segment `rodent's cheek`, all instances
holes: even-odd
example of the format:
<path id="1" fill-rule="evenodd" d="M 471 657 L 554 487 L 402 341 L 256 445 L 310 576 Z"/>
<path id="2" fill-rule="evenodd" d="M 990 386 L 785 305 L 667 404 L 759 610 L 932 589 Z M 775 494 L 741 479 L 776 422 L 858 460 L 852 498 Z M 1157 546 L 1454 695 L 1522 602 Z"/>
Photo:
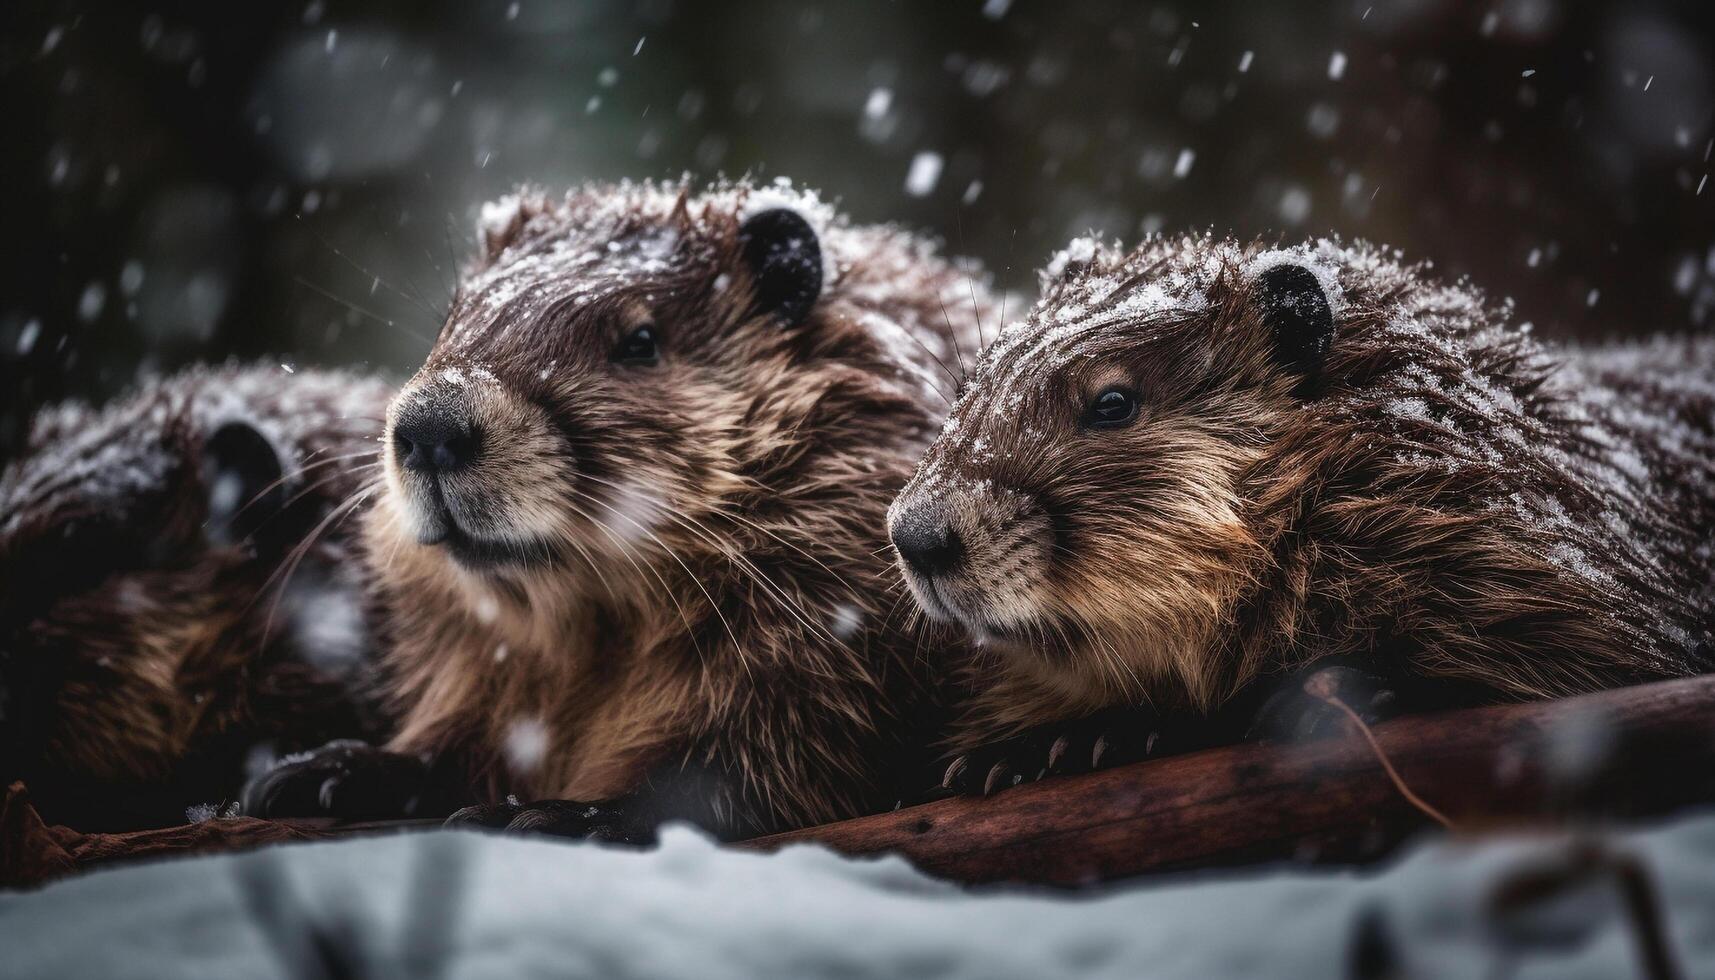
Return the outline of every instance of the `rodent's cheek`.
<path id="1" fill-rule="evenodd" d="M 424 478 L 410 474 L 397 465 L 388 465 L 385 470 L 385 509 L 389 518 L 384 525 L 387 533 L 413 541 L 431 540 L 441 533 L 442 519 L 434 505 L 431 492 L 425 484 Z"/>
<path id="2" fill-rule="evenodd" d="M 1220 506 L 1220 497 L 1186 483 L 1178 487 L 1158 484 L 1144 500 L 1105 494 L 1081 499 L 1077 511 L 1065 515 L 1061 546 L 1068 554 L 1045 584 L 1051 591 L 1051 613 L 1094 645 L 1115 651 L 1137 675 L 1146 677 L 1203 663 L 1251 575 L 1268 557 L 1247 536 L 1236 515 Z"/>

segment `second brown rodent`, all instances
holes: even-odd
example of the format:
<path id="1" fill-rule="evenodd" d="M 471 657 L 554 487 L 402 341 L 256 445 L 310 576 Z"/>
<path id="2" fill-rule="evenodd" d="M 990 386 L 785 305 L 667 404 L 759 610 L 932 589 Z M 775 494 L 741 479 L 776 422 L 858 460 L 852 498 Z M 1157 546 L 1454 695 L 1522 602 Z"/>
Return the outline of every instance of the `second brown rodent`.
<path id="1" fill-rule="evenodd" d="M 957 752 L 1019 736 L 1064 761 L 1067 743 L 1026 735 L 1035 726 L 1129 707 L 1155 715 L 1211 716 L 1257 687 L 1327 662 L 1378 684 L 1349 696 L 1442 704 L 1557 697 L 1708 670 L 1715 576 L 1708 530 L 1715 521 L 1715 342 L 1681 337 L 1587 349 L 1539 345 L 1504 305 L 1378 248 L 1325 241 L 1284 249 L 1192 236 L 1153 239 L 1130 253 L 1085 240 L 1060 255 L 1045 275 L 1043 300 L 991 346 L 889 519 L 904 572 L 922 608 L 973 636 L 988 651 L 975 682 L 980 692 L 952 742 Z M 1030 759 L 976 781 L 986 788 L 1051 768 Z M 1151 751 L 1150 730 L 1129 754 Z"/>

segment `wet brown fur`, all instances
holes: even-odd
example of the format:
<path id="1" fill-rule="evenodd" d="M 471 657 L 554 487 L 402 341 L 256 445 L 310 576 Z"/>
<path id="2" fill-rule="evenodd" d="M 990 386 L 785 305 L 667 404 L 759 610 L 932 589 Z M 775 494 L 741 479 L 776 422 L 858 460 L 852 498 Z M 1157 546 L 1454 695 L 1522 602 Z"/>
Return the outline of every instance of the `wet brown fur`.
<path id="1" fill-rule="evenodd" d="M 294 587 L 314 579 L 361 602 L 354 528 L 319 524 L 361 486 L 365 458 L 373 462 L 387 387 L 349 375 L 306 372 L 292 377 L 273 366 L 198 369 L 148 383 L 100 412 L 70 404 L 40 414 L 27 453 L 0 476 L 0 640 L 3 646 L 9 776 L 25 778 L 47 816 L 89 829 L 182 821 L 187 804 L 218 803 L 237 790 L 247 749 L 260 741 L 282 752 L 308 748 L 334 735 L 363 736 L 377 732 L 376 710 L 362 691 L 361 664 L 327 665 L 302 648 L 292 624 Z M 236 541 L 211 536 L 203 441 L 224 421 L 254 421 L 268 428 L 282 456 L 284 508 L 268 516 L 255 535 Z"/>
<path id="2" fill-rule="evenodd" d="M 979 692 L 954 744 L 968 748 L 1041 724 L 1128 702 L 1208 712 L 1254 680 L 1336 654 L 1392 664 L 1409 674 L 1468 682 L 1495 699 L 1549 698 L 1709 669 L 1712 564 L 1707 530 L 1715 521 L 1715 347 L 1705 341 L 1656 341 L 1656 349 L 1620 354 L 1543 349 L 1507 322 L 1510 310 L 1369 247 L 1314 243 L 1299 254 L 1331 271 L 1344 295 L 1326 368 L 1309 380 L 1277 365 L 1248 267 L 1265 249 L 1206 238 L 1156 240 L 1127 255 L 1103 247 L 1049 279 L 1043 301 L 991 349 L 893 514 L 931 497 L 947 500 L 972 557 L 951 581 L 913 584 L 928 609 L 971 629 L 991 647 L 976 675 Z M 1077 422 L 1087 400 L 1115 382 L 1133 386 L 1143 401 L 1139 421 L 1119 431 L 1089 431 Z"/>
<path id="3" fill-rule="evenodd" d="M 730 828 L 755 829 L 831 819 L 891 803 L 888 766 L 937 709 L 932 673 L 884 550 L 881 513 L 920 452 L 954 387 L 955 342 L 974 355 L 975 319 L 994 320 L 978 273 L 946 263 L 924 240 L 892 228 L 849 228 L 829 211 L 818 215 L 832 275 L 809 322 L 789 330 L 754 312 L 735 233 L 750 187 L 722 184 L 697 197 L 682 187 L 590 186 L 559 200 L 528 193 L 486 238 L 414 393 L 450 365 L 483 371 L 482 424 L 509 437 L 492 443 L 468 498 L 483 502 L 476 523 L 549 531 L 522 566 L 473 572 L 415 539 L 373 453 L 384 387 L 349 377 L 260 368 L 199 370 L 151 383 L 99 414 L 71 405 L 39 416 L 30 454 L 6 472 L 1 548 L 6 645 L 15 702 L 50 706 L 14 714 L 15 760 L 53 816 L 92 828 L 172 821 L 188 802 L 217 801 L 237 786 L 244 751 L 259 739 L 292 751 L 334 736 L 378 734 L 379 721 L 364 693 L 302 661 L 281 618 L 282 588 L 313 566 L 367 592 L 366 645 L 385 650 L 398 749 L 452 759 L 479 796 L 607 798 L 638 788 L 650 773 L 700 766 L 719 777 L 718 817 Z M 295 424 L 293 502 L 282 547 L 229 546 L 204 535 L 210 489 L 200 469 L 208 403 L 231 401 L 237 382 L 244 416 Z M 650 383 L 601 376 L 612 333 L 644 318 L 664 327 L 671 369 Z M 648 268 L 541 268 L 527 262 L 561 244 L 601 252 L 670 228 L 678 247 Z M 539 766 L 508 766 L 503 749 L 517 722 L 537 723 L 551 737 Z M 64 539 L 81 550 L 64 578 L 32 574 Z M 528 298 L 486 310 L 496 288 L 523 283 Z M 61 479 L 69 460 L 93 479 Z M 106 480 L 147 469 L 144 484 Z M 587 303 L 574 298 L 592 285 L 606 291 Z M 147 799 L 146 813 L 115 810 Z"/>
<path id="4" fill-rule="evenodd" d="M 453 759 L 482 798 L 603 800 L 635 791 L 652 776 L 694 770 L 714 775 L 719 829 L 746 832 L 841 818 L 893 803 L 887 770 L 933 709 L 932 672 L 906 615 L 886 551 L 883 512 L 928 440 L 952 387 L 928 348 L 952 358 L 953 329 L 969 350 L 976 315 L 993 322 L 982 282 L 895 228 L 852 228 L 824 213 L 821 244 L 834 270 L 807 322 L 788 327 L 758 312 L 737 237 L 743 209 L 773 190 L 721 184 L 697 194 L 682 186 L 595 186 L 558 198 L 527 192 L 489 226 L 487 253 L 466 276 L 440 340 L 393 410 L 415 398 L 456 398 L 473 407 L 487 447 L 471 469 L 445 478 L 464 526 L 514 542 L 520 561 L 475 567 L 417 539 L 416 486 L 389 445 L 388 489 L 366 516 L 365 539 L 388 624 L 387 659 L 401 723 L 392 748 Z M 607 362 L 616 340 L 643 322 L 663 334 L 661 364 L 637 369 Z M 507 755 L 522 726 L 547 740 L 539 759 Z"/>

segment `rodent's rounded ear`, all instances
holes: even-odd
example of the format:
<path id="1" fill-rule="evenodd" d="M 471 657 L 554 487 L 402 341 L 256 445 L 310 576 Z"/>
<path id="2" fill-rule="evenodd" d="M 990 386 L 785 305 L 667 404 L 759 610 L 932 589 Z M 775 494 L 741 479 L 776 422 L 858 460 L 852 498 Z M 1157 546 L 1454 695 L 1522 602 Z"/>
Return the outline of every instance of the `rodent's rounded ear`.
<path id="1" fill-rule="evenodd" d="M 1312 270 L 1300 264 L 1284 262 L 1267 267 L 1256 276 L 1256 286 L 1262 307 L 1262 319 L 1269 329 L 1276 362 L 1291 371 L 1307 376 L 1318 374 L 1331 347 L 1334 329 L 1333 307 L 1321 281 Z"/>
<path id="2" fill-rule="evenodd" d="M 283 463 L 273 444 L 255 426 L 243 421 L 230 421 L 221 425 L 203 441 L 202 468 L 208 508 L 206 531 L 210 539 L 221 544 L 233 544 L 250 536 L 285 507 L 287 491 L 283 481 Z"/>
<path id="3" fill-rule="evenodd" d="M 787 208 L 775 208 L 757 213 L 745 220 L 739 232 L 743 258 L 752 275 L 757 311 L 776 315 L 786 327 L 796 326 L 807 318 L 821 294 L 823 272 L 821 246 L 814 230 L 804 217 Z"/>

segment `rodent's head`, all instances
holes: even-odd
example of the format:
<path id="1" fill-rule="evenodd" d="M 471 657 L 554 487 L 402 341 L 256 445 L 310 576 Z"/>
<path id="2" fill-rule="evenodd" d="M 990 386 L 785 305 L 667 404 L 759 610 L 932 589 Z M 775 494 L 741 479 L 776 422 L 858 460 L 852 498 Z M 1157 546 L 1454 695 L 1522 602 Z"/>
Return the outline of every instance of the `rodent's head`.
<path id="1" fill-rule="evenodd" d="M 560 199 L 521 194 L 484 208 L 481 226 L 485 254 L 461 281 L 449 316 L 425 364 L 389 407 L 385 435 L 386 500 L 377 510 L 383 546 L 413 552 L 423 562 L 490 580 L 515 579 L 570 562 L 596 568 L 592 581 L 612 585 L 657 566 L 675 542 L 696 541 L 698 516 L 720 505 L 746 481 L 734 454 L 760 385 L 814 341 L 810 323 L 826 276 L 819 230 L 831 219 L 812 195 L 728 184 L 699 196 L 681 187 L 627 184 L 583 189 Z"/>
<path id="2" fill-rule="evenodd" d="M 931 617 L 957 623 L 1071 694 L 1100 700 L 1122 690 L 1136 696 L 1175 676 L 1197 701 L 1211 697 L 1205 659 L 1215 630 L 1266 555 L 1239 485 L 1286 419 L 1317 384 L 1341 308 L 1340 286 L 1306 251 L 1259 251 L 1202 239 L 1154 243 L 1128 255 L 1082 240 L 1045 272 L 1044 297 L 1025 321 L 1008 326 L 982 358 L 939 437 L 889 512 L 889 530 L 910 588 Z"/>

